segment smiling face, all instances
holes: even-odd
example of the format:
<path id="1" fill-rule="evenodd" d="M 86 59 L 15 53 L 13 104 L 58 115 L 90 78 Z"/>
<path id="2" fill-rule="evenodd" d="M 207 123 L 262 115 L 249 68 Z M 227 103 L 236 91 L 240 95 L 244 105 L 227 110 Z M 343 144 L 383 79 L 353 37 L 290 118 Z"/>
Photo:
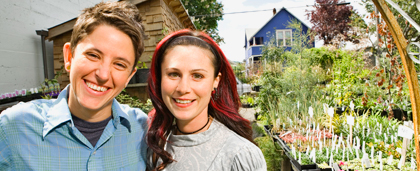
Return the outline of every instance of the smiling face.
<path id="1" fill-rule="evenodd" d="M 69 92 L 69 106 L 71 113 L 80 118 L 89 121 L 100 121 L 107 118 L 111 115 L 111 108 L 113 99 L 124 89 L 135 72 L 133 69 L 135 58 L 135 54 L 132 42 L 129 36 L 112 26 L 106 25 L 100 25 L 89 35 L 77 44 L 72 57 L 69 42 L 64 47 L 64 54 L 66 71 L 70 72 L 70 80 L 71 86 Z"/>
<path id="2" fill-rule="evenodd" d="M 161 86 L 162 98 L 165 104 L 177 120 L 177 124 L 186 124 L 190 123 L 194 124 L 201 125 L 207 121 L 208 112 L 208 108 L 213 88 L 217 86 L 220 79 L 220 73 L 215 79 L 215 69 L 212 62 L 214 56 L 210 51 L 196 46 L 188 45 L 179 45 L 167 50 L 161 65 Z"/>

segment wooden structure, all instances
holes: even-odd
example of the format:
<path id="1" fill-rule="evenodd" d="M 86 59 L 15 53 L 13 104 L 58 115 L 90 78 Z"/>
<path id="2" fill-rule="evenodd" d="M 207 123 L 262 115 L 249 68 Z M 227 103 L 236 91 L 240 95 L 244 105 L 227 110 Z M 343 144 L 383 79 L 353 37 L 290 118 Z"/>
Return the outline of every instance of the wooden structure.
<path id="1" fill-rule="evenodd" d="M 394 39 L 403 63 L 405 72 L 407 77 L 408 85 L 410 93 L 410 98 L 412 106 L 412 111 L 414 126 L 414 135 L 416 150 L 417 170 L 420 171 L 420 160 L 419 127 L 419 121 L 420 115 L 419 110 L 420 104 L 419 85 L 417 76 L 413 61 L 411 59 L 408 55 L 407 50 L 406 52 L 407 46 L 407 42 L 399 25 L 393 14 L 389 9 L 385 1 L 386 0 L 373 0 L 374 4 L 378 9 L 387 25 L 389 26 L 391 33 Z"/>
<path id="2" fill-rule="evenodd" d="M 195 30 L 195 27 L 187 12 L 182 4 L 180 0 L 126 0 L 137 6 L 142 16 L 146 36 L 145 40 L 145 50 L 140 58 L 139 62 L 141 62 L 140 67 L 145 63 L 147 67 L 150 67 L 151 58 L 158 42 L 167 34 L 174 31 L 186 28 L 189 28 Z M 49 35 L 45 38 L 53 42 L 54 64 L 54 73 L 62 72 L 62 74 L 58 79 L 61 88 L 63 88 L 70 83 L 68 74 L 62 68 L 64 65 L 63 50 L 63 46 L 66 42 L 70 42 L 73 26 L 76 22 L 77 17 L 73 19 L 48 29 Z M 147 97 L 146 89 L 147 83 L 142 83 L 140 84 L 132 84 L 127 86 L 126 91 L 131 95 L 137 96 L 141 100 L 145 100 Z"/>

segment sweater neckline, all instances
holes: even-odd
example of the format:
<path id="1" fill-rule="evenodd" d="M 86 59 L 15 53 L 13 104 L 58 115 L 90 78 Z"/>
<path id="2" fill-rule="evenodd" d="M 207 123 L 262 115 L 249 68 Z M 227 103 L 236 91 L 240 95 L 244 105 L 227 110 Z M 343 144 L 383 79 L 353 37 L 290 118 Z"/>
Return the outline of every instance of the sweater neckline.
<path id="1" fill-rule="evenodd" d="M 173 132 L 174 131 L 173 129 L 168 139 L 170 144 L 174 146 L 184 147 L 191 146 L 195 146 L 206 142 L 210 140 L 217 131 L 223 124 L 218 121 L 215 119 L 214 118 L 208 130 L 205 131 L 197 134 L 181 135 L 174 135 Z"/>

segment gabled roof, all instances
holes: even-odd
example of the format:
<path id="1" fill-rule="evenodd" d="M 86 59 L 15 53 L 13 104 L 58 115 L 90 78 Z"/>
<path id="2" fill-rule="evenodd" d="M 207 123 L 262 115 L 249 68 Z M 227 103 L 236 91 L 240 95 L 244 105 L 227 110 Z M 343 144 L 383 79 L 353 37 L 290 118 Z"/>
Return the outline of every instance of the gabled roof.
<path id="1" fill-rule="evenodd" d="M 251 38 L 249 36 L 253 37 L 250 35 L 254 35 L 261 29 L 255 28 L 246 28 L 245 30 L 245 34 L 247 38 Z"/>
<path id="2" fill-rule="evenodd" d="M 301 23 L 305 25 L 306 27 L 311 28 L 303 22 L 297 17 L 290 12 L 290 11 L 283 7 L 282 7 L 279 12 L 278 12 L 270 19 L 259 29 L 253 34 L 249 37 L 247 36 L 248 39 L 253 37 L 263 28 L 276 16 L 282 11 L 284 10 L 294 17 L 295 18 Z"/>

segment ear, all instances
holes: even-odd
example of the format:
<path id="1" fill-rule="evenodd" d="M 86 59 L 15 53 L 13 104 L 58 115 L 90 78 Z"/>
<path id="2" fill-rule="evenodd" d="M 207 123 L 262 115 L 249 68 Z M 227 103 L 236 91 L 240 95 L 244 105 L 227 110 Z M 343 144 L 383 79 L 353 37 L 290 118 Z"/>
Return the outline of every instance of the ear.
<path id="1" fill-rule="evenodd" d="M 131 79 L 134 75 L 136 73 L 137 69 L 135 66 L 127 81 L 126 82 L 125 87 L 126 87 Z"/>
<path id="2" fill-rule="evenodd" d="M 220 79 L 222 75 L 220 72 L 219 72 L 217 76 L 214 81 L 213 86 L 215 88 L 217 88 L 220 81 Z"/>
<path id="3" fill-rule="evenodd" d="M 71 49 L 70 47 L 70 43 L 68 42 L 64 44 L 63 48 L 64 64 L 65 70 L 68 72 L 70 72 L 70 68 L 72 59 Z"/>

